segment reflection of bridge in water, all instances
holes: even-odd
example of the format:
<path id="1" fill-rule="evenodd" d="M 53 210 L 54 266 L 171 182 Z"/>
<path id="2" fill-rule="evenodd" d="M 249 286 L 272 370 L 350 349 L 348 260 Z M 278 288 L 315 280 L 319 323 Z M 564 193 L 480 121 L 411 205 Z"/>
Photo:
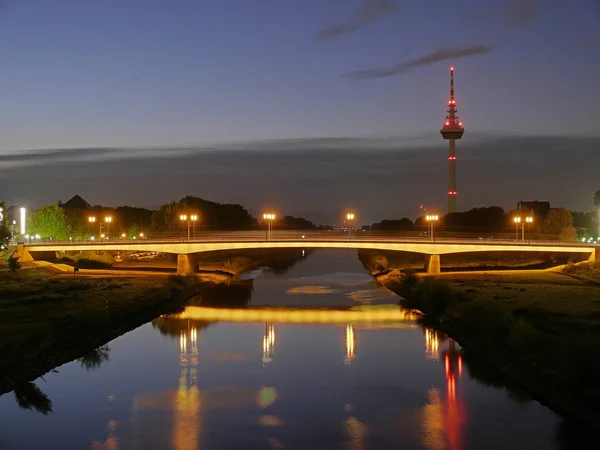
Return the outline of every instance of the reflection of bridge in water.
<path id="1" fill-rule="evenodd" d="M 262 362 L 263 366 L 273 362 L 276 336 L 274 323 L 334 324 L 346 324 L 345 334 L 345 344 L 346 348 L 344 362 L 348 366 L 355 358 L 355 344 L 356 340 L 354 332 L 355 327 L 377 328 L 381 327 L 392 328 L 414 328 L 418 326 L 415 321 L 417 316 L 413 313 L 397 307 L 372 308 L 345 310 L 309 309 L 251 309 L 213 308 L 189 306 L 182 313 L 169 316 L 169 319 L 182 320 L 215 321 L 246 322 L 265 322 L 265 331 L 262 341 Z M 185 352 L 186 338 L 182 330 L 181 343 L 183 352 Z M 197 332 L 196 328 L 191 328 L 192 337 Z"/>
<path id="2" fill-rule="evenodd" d="M 355 331 L 383 328 L 414 328 L 419 327 L 414 320 L 414 316 L 398 308 L 394 314 L 391 309 L 372 314 L 378 310 L 349 311 L 321 310 L 289 310 L 249 309 L 239 310 L 196 307 L 188 307 L 185 312 L 168 318 L 186 325 L 179 330 L 179 361 L 181 370 L 178 387 L 173 400 L 174 424 L 171 444 L 177 449 L 196 448 L 202 428 L 203 416 L 203 394 L 198 385 L 198 369 L 201 353 L 198 345 L 203 323 L 214 320 L 224 321 L 226 317 L 234 318 L 234 322 L 264 322 L 264 330 L 255 344 L 263 351 L 260 356 L 263 367 L 274 363 L 278 322 L 270 320 L 277 313 L 281 323 L 299 323 L 300 318 L 313 318 L 312 323 L 338 325 L 343 344 L 339 354 L 341 362 L 349 366 L 357 357 L 357 344 L 360 336 Z M 421 409 L 421 426 L 423 433 L 423 443 L 426 448 L 440 448 L 459 449 L 462 445 L 462 431 L 466 418 L 460 383 L 463 373 L 462 353 L 453 340 L 432 329 L 424 328 L 424 357 L 440 362 L 440 370 L 444 370 L 444 383 L 427 391 L 429 400 Z M 265 402 L 265 392 L 270 395 L 268 404 L 272 404 L 277 396 L 275 387 L 262 386 L 256 395 L 258 403 Z M 358 427 L 366 432 L 370 426 L 357 420 L 351 413 L 353 406 L 347 405 L 352 416 L 346 422 L 346 426 Z M 277 417 L 267 415 L 259 419 L 275 421 Z M 200 320 L 195 325 L 193 319 Z"/>

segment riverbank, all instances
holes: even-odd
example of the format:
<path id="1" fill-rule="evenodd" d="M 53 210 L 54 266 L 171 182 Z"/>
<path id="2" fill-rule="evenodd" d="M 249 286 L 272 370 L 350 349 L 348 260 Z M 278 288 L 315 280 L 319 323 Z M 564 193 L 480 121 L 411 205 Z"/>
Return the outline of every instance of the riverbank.
<path id="1" fill-rule="evenodd" d="M 392 271 L 377 277 L 381 283 L 405 298 L 403 305 L 422 311 L 424 323 L 443 332 L 456 341 L 467 351 L 497 370 L 510 384 L 518 386 L 537 400 L 567 418 L 584 423 L 595 429 L 600 418 L 600 361 L 595 355 L 600 344 L 600 288 L 593 282 L 600 273 L 600 264 L 582 264 L 567 267 L 565 272 L 549 270 L 442 274 L 436 277 L 405 275 L 398 271 Z"/>
<path id="2" fill-rule="evenodd" d="M 161 314 L 179 311 L 188 299 L 199 292 L 201 282 L 199 278 L 154 275 L 150 277 L 113 277 L 99 274 L 76 277 L 53 274 L 47 270 L 32 267 L 14 272 L 0 271 L 0 312 L 0 394 L 10 391 L 21 383 L 37 378 L 58 366 L 80 357 L 111 340 L 153 319 Z"/>

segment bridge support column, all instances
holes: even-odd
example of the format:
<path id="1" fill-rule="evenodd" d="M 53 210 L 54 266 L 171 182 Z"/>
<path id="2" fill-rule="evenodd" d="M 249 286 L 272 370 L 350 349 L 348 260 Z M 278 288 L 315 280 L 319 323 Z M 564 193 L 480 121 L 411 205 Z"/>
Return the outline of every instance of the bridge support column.
<path id="1" fill-rule="evenodd" d="M 597 248 L 594 248 L 588 260 L 590 262 L 594 262 L 600 259 L 600 247 L 595 247 Z"/>
<path id="2" fill-rule="evenodd" d="M 199 258 L 198 254 L 179 254 L 177 261 L 177 275 L 191 275 L 199 272 Z"/>
<path id="3" fill-rule="evenodd" d="M 425 255 L 425 271 L 429 274 L 433 275 L 442 273 L 441 272 L 440 259 L 440 255 Z"/>
<path id="4" fill-rule="evenodd" d="M 26 262 L 33 261 L 34 259 L 30 252 L 27 249 L 23 244 L 18 244 L 17 249 L 17 251 L 12 255 L 20 262 Z"/>

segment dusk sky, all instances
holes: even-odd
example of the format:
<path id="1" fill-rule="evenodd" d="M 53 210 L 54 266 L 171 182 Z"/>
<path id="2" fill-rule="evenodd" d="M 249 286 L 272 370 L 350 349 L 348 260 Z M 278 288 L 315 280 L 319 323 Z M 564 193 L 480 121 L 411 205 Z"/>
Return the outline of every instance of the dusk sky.
<path id="1" fill-rule="evenodd" d="M 412 204 L 387 215 L 385 201 L 373 206 L 373 199 L 382 197 L 375 180 L 364 181 L 348 164 L 380 157 L 382 145 L 391 162 L 378 176 L 395 180 L 395 189 L 407 189 L 427 174 L 437 180 L 421 196 L 430 204 L 444 207 L 447 176 L 445 167 L 447 147 L 439 135 L 448 95 L 448 66 L 455 65 L 458 112 L 468 131 L 458 145 L 459 209 L 493 203 L 510 207 L 523 197 L 535 196 L 576 209 L 587 209 L 598 183 L 598 111 L 600 103 L 600 2 L 593 0 L 501 0 L 457 1 L 331 0 L 102 0 L 5 0 L 0 10 L 2 105 L 0 112 L 0 196 L 10 202 L 23 202 L 36 206 L 81 193 L 90 203 L 154 205 L 189 194 L 219 201 L 243 202 L 251 194 L 264 197 L 245 206 L 259 208 L 264 204 L 295 202 L 294 211 L 328 213 L 325 205 L 312 208 L 295 166 L 280 175 L 288 185 L 254 190 L 252 185 L 262 186 L 270 179 L 268 165 L 290 150 L 290 142 L 262 144 L 264 139 L 300 139 L 293 152 L 318 174 L 324 173 L 318 151 L 309 151 L 316 138 L 369 138 L 351 144 L 353 154 L 360 150 L 365 154 L 329 168 L 336 191 L 336 177 L 346 179 L 362 194 L 354 198 L 355 208 L 372 209 L 373 219 L 413 210 Z M 513 179 L 509 189 L 478 189 L 473 179 L 489 180 L 484 171 L 498 170 L 486 162 L 492 147 L 477 143 L 518 136 L 517 143 L 501 161 L 502 145 L 495 146 L 493 159 L 518 168 L 502 180 Z M 178 161 L 191 161 L 167 151 L 178 146 L 194 147 L 198 166 L 185 167 L 190 177 L 220 174 L 225 183 L 214 182 L 209 192 L 186 181 L 180 186 L 160 181 L 179 177 Z M 149 147 L 163 148 L 160 159 L 127 150 L 112 155 L 80 149 L 64 160 L 26 156 L 32 150 L 102 147 Z M 240 159 L 222 146 L 260 153 L 267 167 L 239 166 Z M 111 173 L 112 186 L 103 185 L 101 172 L 118 164 L 128 168 L 127 174 Z M 420 173 L 412 166 L 421 147 L 423 158 L 436 162 Z M 237 199 L 233 185 L 241 172 L 247 184 Z M 548 142 L 542 136 L 561 135 L 560 143 L 548 152 Z M 125 193 L 112 187 L 126 185 L 132 177 L 140 181 Z M 467 149 L 475 167 L 461 160 L 461 149 Z M 562 179 L 574 179 L 567 190 L 556 185 Z M 331 195 L 331 205 L 351 201 Z M 269 190 L 277 189 L 278 198 L 264 198 Z M 528 180 L 514 179 L 516 173 L 527 172 Z M 266 150 L 278 155 L 275 159 L 263 156 Z M 535 145 L 528 146 L 525 137 L 535 138 Z M 591 172 L 586 180 L 578 170 Z M 206 147 L 215 149 L 208 159 Z M 348 147 L 335 142 L 336 150 Z"/>

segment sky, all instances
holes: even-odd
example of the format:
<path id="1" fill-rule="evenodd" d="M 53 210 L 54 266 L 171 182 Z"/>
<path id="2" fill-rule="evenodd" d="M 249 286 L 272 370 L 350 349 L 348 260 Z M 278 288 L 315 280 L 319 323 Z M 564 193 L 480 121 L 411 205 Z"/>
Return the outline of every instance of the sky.
<path id="1" fill-rule="evenodd" d="M 292 153 L 305 164 L 307 173 L 321 173 L 322 138 L 334 139 L 324 147 L 343 158 L 347 151 L 353 156 L 328 168 L 331 179 L 353 177 L 353 186 L 368 198 L 380 197 L 375 178 L 361 185 L 360 168 L 349 168 L 350 162 L 391 161 L 379 175 L 400 182 L 422 174 L 412 169 L 415 159 L 431 157 L 434 164 L 436 193 L 422 200 L 443 208 L 446 189 L 446 144 L 439 135 L 447 104 L 449 65 L 455 66 L 458 113 L 467 131 L 458 145 L 459 204 L 464 208 L 491 203 L 510 205 L 519 200 L 509 188 L 484 197 L 481 189 L 467 192 L 468 180 L 496 169 L 484 163 L 495 143 L 519 142 L 521 157 L 538 163 L 538 167 L 517 183 L 524 197 L 536 195 L 571 208 L 584 209 L 597 186 L 575 174 L 599 165 L 597 106 L 600 102 L 600 0 L 464 0 L 446 1 L 358 0 L 100 0 L 0 0 L 0 40 L 2 95 L 0 114 L 0 197 L 37 206 L 86 191 L 90 203 L 155 205 L 187 194 L 242 203 L 247 195 L 254 195 L 250 208 L 262 207 L 254 197 L 267 195 L 256 187 L 282 176 L 289 187 L 268 186 L 289 198 L 260 200 L 282 204 L 282 209 L 323 214 L 352 200 L 327 194 L 331 207 L 310 207 L 301 173 L 293 165 L 274 177 L 275 168 L 259 171 L 249 162 L 286 160 Z M 179 177 L 178 162 L 194 160 L 202 167 L 186 167 L 188 177 L 217 179 L 209 191 L 189 184 L 147 182 L 149 178 L 172 179 Z M 126 184 L 131 177 L 141 181 L 128 196 L 100 182 L 102 169 L 115 167 L 117 163 L 132 170 L 112 182 Z M 572 198 L 556 187 L 556 181 L 568 176 L 580 187 Z M 543 146 L 548 136 L 560 136 L 561 149 L 548 160 Z M 236 199 L 229 186 L 241 173 L 251 186 Z M 357 201 L 357 207 L 374 209 L 373 216 L 386 213 L 385 204 Z M 467 160 L 461 167 L 461 148 L 468 149 L 472 161 L 480 161 L 469 175 Z M 31 156 L 30 152 L 60 149 L 63 161 L 54 154 Z M 82 173 L 86 173 L 85 187 L 72 186 Z M 173 148 L 192 148 L 193 158 Z"/>

